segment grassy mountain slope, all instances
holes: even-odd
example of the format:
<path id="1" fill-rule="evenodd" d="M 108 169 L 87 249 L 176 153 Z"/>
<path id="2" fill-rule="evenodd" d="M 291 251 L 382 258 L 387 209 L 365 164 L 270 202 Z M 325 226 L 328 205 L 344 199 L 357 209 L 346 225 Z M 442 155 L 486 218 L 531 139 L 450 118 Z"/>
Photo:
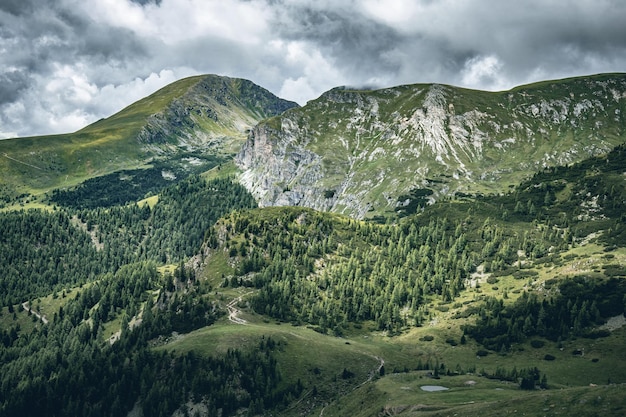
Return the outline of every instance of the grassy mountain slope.
<path id="1" fill-rule="evenodd" d="M 245 138 L 248 130 L 260 120 L 280 113 L 297 104 L 279 99 L 266 90 L 246 80 L 209 75 L 192 77 L 176 82 L 129 106 L 118 113 L 70 134 L 12 139 L 0 141 L 0 174 L 2 178 L 2 195 L 7 201 L 23 193 L 37 194 L 50 189 L 75 185 L 87 179 L 118 171 L 149 167 L 154 161 L 173 160 L 180 166 L 192 166 L 203 163 L 197 157 L 209 155 L 223 157 L 235 153 Z"/>
<path id="2" fill-rule="evenodd" d="M 546 166 L 565 165 L 608 150 L 624 141 L 626 133 L 626 76 L 620 73 L 538 83 L 496 93 L 469 90 L 443 85 L 408 85 L 373 91 L 358 91 L 341 88 L 331 90 L 302 108 L 262 122 L 255 129 L 236 160 L 244 172 L 241 180 L 263 205 L 300 205 L 362 217 L 392 212 L 420 198 L 425 201 L 456 193 L 500 193 Z"/>

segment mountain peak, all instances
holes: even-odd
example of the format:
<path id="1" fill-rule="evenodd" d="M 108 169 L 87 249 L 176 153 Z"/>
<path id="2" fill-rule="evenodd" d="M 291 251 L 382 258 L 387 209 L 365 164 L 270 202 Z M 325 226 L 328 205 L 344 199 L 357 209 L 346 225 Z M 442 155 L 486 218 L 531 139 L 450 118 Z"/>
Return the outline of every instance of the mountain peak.
<path id="1" fill-rule="evenodd" d="M 73 186 L 87 179 L 123 170 L 142 168 L 153 161 L 167 159 L 180 159 L 181 154 L 210 155 L 222 158 L 232 156 L 246 139 L 247 131 L 263 119 L 279 114 L 287 109 L 297 107 L 296 103 L 278 98 L 267 90 L 247 80 L 214 75 L 200 75 L 179 80 L 132 104 L 112 116 L 100 120 L 74 133 L 30 138 L 20 138 L 0 141 L 0 153 L 8 157 L 0 159 L 0 170 L 12 194 L 25 190 L 36 193 L 56 188 Z"/>

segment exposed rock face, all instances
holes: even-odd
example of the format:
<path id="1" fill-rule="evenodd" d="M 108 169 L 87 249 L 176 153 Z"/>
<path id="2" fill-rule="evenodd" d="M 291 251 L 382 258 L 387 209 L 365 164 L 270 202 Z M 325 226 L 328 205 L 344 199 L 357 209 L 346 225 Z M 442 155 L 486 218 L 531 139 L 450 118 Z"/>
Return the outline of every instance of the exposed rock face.
<path id="1" fill-rule="evenodd" d="M 499 93 L 473 91 L 439 85 L 411 85 L 372 91 L 357 91 L 338 88 L 331 90 L 304 107 L 263 122 L 252 130 L 235 160 L 243 171 L 241 181 L 256 197 L 261 205 L 300 205 L 322 210 L 332 210 L 360 218 L 395 210 L 398 206 L 410 204 L 409 193 L 421 189 L 433 190 L 431 200 L 456 193 L 504 192 L 513 184 L 543 167 L 571 163 L 608 150 L 626 139 L 626 75 L 604 75 L 530 85 Z"/>
<path id="2" fill-rule="evenodd" d="M 293 139 L 297 137 L 288 119 L 284 119 L 284 127 L 279 131 L 275 131 L 267 125 L 261 124 L 254 128 L 250 135 L 256 139 L 247 141 L 238 155 L 236 161 L 245 171 L 241 178 L 241 182 L 250 190 L 262 206 L 269 205 L 299 205 L 311 207 L 322 210 L 328 210 L 333 206 L 328 199 L 319 199 L 320 191 L 319 185 L 323 175 L 320 156 L 302 146 Z M 249 168 L 256 167 L 254 171 Z"/>

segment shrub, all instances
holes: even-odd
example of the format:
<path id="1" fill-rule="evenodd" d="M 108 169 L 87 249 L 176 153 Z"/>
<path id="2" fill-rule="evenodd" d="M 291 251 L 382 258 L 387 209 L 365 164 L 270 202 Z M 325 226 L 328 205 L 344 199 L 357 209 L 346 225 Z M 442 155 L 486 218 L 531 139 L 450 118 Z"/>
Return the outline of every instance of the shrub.
<path id="1" fill-rule="evenodd" d="M 545 344 L 545 342 L 541 340 L 532 340 L 530 343 L 533 348 L 542 348 Z"/>
<path id="2" fill-rule="evenodd" d="M 493 276 L 489 276 L 486 281 L 487 281 L 488 284 L 495 284 L 499 281 L 498 278 L 497 278 Z"/>
<path id="3" fill-rule="evenodd" d="M 546 354 L 544 357 L 544 360 L 549 361 L 553 361 L 557 358 L 556 357 L 550 354 Z"/>

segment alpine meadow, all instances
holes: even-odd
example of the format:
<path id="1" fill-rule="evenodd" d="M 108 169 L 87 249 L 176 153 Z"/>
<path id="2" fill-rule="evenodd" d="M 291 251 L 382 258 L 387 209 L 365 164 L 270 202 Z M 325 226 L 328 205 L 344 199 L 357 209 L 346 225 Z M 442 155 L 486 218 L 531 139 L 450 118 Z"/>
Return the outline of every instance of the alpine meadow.
<path id="1" fill-rule="evenodd" d="M 182 79 L 133 104 L 74 133 L 0 140 L 0 417 L 8 416 L 224 416 L 474 416 L 531 415 L 624 416 L 626 407 L 626 74 L 614 73 L 540 82 L 495 93 L 437 84 L 413 84 L 374 90 L 335 87 L 303 106 L 278 97 L 249 80 L 210 75 Z"/>

